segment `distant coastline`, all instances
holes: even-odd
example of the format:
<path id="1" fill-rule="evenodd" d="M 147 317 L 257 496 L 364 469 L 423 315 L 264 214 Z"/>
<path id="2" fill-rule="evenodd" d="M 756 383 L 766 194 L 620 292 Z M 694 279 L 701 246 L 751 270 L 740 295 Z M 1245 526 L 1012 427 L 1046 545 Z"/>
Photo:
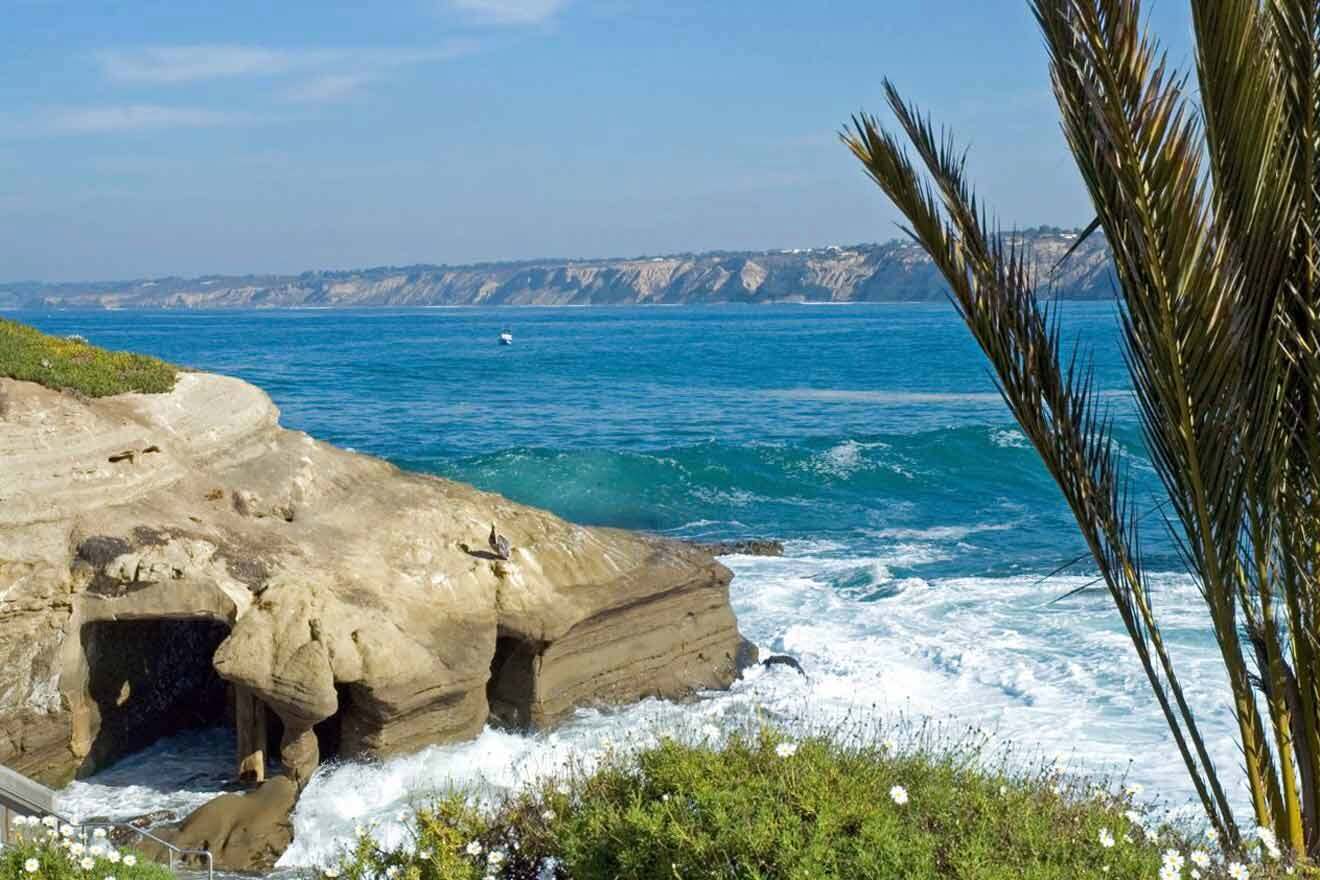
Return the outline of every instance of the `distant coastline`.
<path id="1" fill-rule="evenodd" d="M 905 240 L 884 243 L 763 251 L 722 251 L 612 259 L 545 259 L 459 266 L 421 265 L 278 275 L 171 277 L 117 281 L 0 283 L 0 309 L 319 309 L 389 307 L 677 305 L 736 303 L 758 304 L 779 303 L 831 304 L 944 301 L 944 283 L 923 249 Z M 1066 261 L 1060 261 L 1077 240 L 1078 232 L 1044 227 L 1015 234 L 1016 243 L 1029 249 L 1043 279 L 1049 279 L 1061 299 L 1107 299 L 1115 290 L 1108 246 L 1098 234 L 1082 243 Z"/>

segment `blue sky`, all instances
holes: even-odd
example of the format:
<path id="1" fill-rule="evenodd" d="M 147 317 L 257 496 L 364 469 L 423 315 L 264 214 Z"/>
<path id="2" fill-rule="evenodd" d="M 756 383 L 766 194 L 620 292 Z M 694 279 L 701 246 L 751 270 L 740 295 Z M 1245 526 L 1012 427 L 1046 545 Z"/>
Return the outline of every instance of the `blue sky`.
<path id="1" fill-rule="evenodd" d="M 972 144 L 971 166 L 983 192 L 1009 223 L 1074 225 L 1090 216 L 1058 129 L 1040 40 L 1024 0 L 816 0 L 382 0 L 372 4 L 303 0 L 97 0 L 0 0 L 0 280 L 63 280 L 254 272 L 552 256 L 622 256 L 720 248 L 772 248 L 882 240 L 895 236 L 894 213 L 834 136 L 852 111 L 881 109 L 880 82 L 885 74 Z M 1148 11 L 1179 65 L 1189 64 L 1187 15 L 1182 0 L 1161 0 Z"/>

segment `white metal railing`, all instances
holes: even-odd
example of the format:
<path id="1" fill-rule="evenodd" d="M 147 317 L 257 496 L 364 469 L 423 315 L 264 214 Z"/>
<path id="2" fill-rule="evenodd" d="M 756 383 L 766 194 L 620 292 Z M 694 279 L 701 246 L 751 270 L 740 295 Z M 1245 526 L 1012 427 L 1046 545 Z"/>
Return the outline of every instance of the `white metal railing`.
<path id="1" fill-rule="evenodd" d="M 73 827 L 81 842 L 86 846 L 89 836 L 97 829 L 127 831 L 162 848 L 167 853 L 169 869 L 173 872 L 188 867 L 189 861 L 204 863 L 206 876 L 210 880 L 214 878 L 213 854 L 206 850 L 182 848 L 130 823 L 109 821 L 72 822 L 55 811 L 55 796 L 52 790 L 0 764 L 0 842 L 3 842 L 5 828 L 9 823 L 7 813 L 34 816 L 51 816 L 61 824 Z"/>
<path id="2" fill-rule="evenodd" d="M 18 812 L 43 813 L 53 812 L 55 796 L 52 790 L 3 765 L 0 765 L 0 805 Z"/>
<path id="3" fill-rule="evenodd" d="M 90 821 L 79 824 L 71 823 L 85 839 L 88 832 L 98 829 L 129 831 L 163 848 L 168 854 L 168 864 L 171 871 L 177 871 L 181 864 L 186 865 L 187 859 L 199 859 L 205 863 L 205 870 L 208 880 L 214 877 L 214 866 L 212 853 L 206 850 L 181 848 L 153 834 L 147 830 L 128 823 L 107 821 Z"/>

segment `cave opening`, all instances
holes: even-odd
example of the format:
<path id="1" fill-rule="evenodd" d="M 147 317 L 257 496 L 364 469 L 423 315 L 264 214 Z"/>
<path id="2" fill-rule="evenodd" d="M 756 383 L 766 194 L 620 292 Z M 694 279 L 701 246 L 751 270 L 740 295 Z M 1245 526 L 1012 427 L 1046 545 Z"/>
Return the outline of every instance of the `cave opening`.
<path id="1" fill-rule="evenodd" d="M 353 757 L 357 752 L 351 732 L 352 726 L 351 714 L 354 708 L 354 698 L 352 686 L 344 683 L 335 683 L 338 707 L 334 714 L 312 726 L 317 740 L 320 763 Z M 266 757 L 273 767 L 278 767 L 284 725 L 278 714 L 266 706 L 265 728 L 267 739 Z"/>
<path id="2" fill-rule="evenodd" d="M 489 722 L 494 726 L 525 731 L 532 726 L 531 711 L 536 689 L 535 685 L 536 661 L 540 653 L 540 647 L 515 635 L 502 633 L 497 637 L 495 652 L 491 662 L 491 672 L 487 687 L 487 696 L 489 708 Z"/>
<path id="3" fill-rule="evenodd" d="M 322 762 L 351 757 L 354 750 L 350 745 L 351 735 L 346 739 L 345 721 L 351 718 L 354 699 L 351 685 L 336 683 L 335 687 L 337 696 L 338 708 L 334 714 L 315 725 L 313 729 L 317 738 L 320 757 Z"/>
<path id="4" fill-rule="evenodd" d="M 166 737 L 201 728 L 233 727 L 233 711 L 226 682 L 217 674 L 212 664 L 213 654 L 231 630 L 227 623 L 212 619 L 144 619 L 96 621 L 83 625 L 80 636 L 87 667 L 87 694 L 91 701 L 90 748 L 78 775 L 87 776 Z"/>

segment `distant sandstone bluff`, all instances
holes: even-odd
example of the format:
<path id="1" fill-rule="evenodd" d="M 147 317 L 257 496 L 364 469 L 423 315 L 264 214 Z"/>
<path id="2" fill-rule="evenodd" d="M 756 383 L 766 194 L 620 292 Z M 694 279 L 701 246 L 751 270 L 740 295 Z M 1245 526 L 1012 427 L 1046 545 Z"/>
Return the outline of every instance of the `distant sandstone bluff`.
<path id="1" fill-rule="evenodd" d="M 906 240 L 886 243 L 756 252 L 715 252 L 629 259 L 539 260 L 460 266 L 425 265 L 304 273 L 297 275 L 175 277 L 116 282 L 37 283 L 0 284 L 0 307 L 59 308 L 204 308 L 389 307 L 456 305 L 588 305 L 822 302 L 946 301 L 948 286 L 922 247 Z M 1077 233 L 1039 229 L 1008 236 L 1016 246 L 1026 248 L 1053 295 L 1071 299 L 1110 299 L 1116 289 L 1108 247 L 1099 233 L 1082 242 L 1068 260 L 1062 258 L 1079 242 Z"/>
<path id="2" fill-rule="evenodd" d="M 382 755 L 475 736 L 489 720 L 519 726 L 550 725 L 578 706 L 684 694 L 732 682 L 741 640 L 728 600 L 730 572 L 699 548 L 609 529 L 585 528 L 465 485 L 405 472 L 373 457 L 347 452 L 279 426 L 277 409 L 262 391 L 237 379 L 184 372 L 172 393 L 86 400 L 29 383 L 0 381 L 0 762 L 52 784 L 88 774 L 177 730 L 198 725 L 232 725 L 239 741 L 234 773 L 260 787 L 246 795 L 224 795 L 193 814 L 177 833 L 182 843 L 207 845 L 226 868 L 266 865 L 289 843 L 288 810 L 319 762 L 333 756 Z M 507 563 L 484 551 L 492 521 L 514 546 Z"/>

